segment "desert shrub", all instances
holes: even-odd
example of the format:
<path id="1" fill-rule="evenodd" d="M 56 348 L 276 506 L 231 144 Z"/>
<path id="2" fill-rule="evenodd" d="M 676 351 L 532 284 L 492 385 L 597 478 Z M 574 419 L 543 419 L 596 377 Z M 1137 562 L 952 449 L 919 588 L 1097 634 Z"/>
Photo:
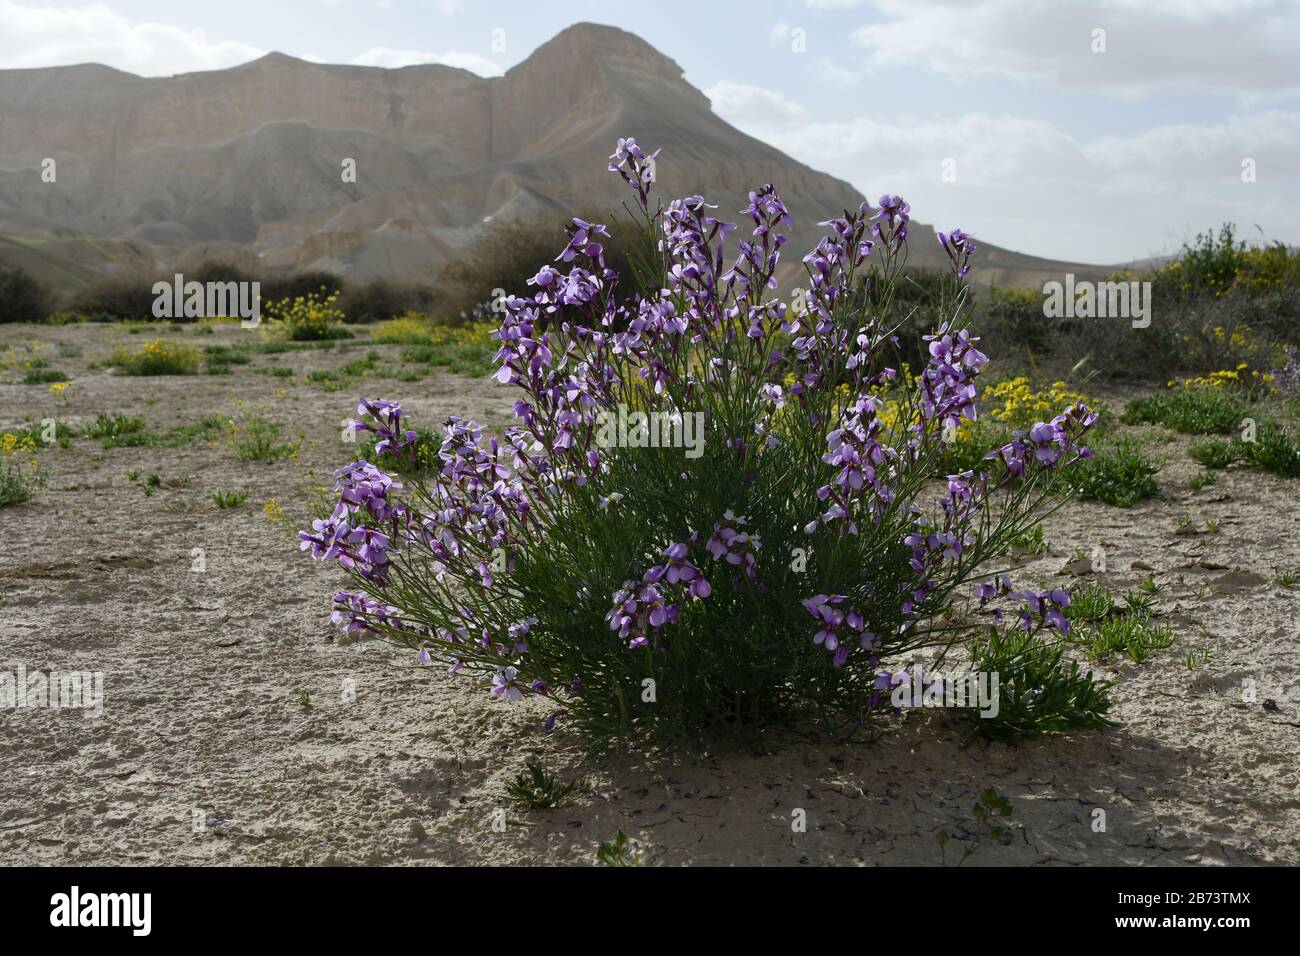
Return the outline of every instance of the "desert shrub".
<path id="1" fill-rule="evenodd" d="M 551 214 L 539 214 L 534 216 L 498 218 L 484 226 L 471 243 L 459 254 L 443 265 L 438 272 L 437 292 L 427 307 L 439 323 L 460 324 L 472 320 L 476 311 L 502 294 L 521 292 L 528 288 L 528 282 L 538 271 L 538 264 L 553 260 L 557 240 L 562 241 L 570 220 Z M 630 283 L 635 272 L 628 247 L 615 237 L 604 237 L 602 250 L 607 268 Z M 588 213 L 584 219 L 597 218 Z"/>
<path id="2" fill-rule="evenodd" d="M 1219 439 L 1208 439 L 1192 444 L 1189 449 L 1190 458 L 1208 469 L 1224 469 L 1241 459 L 1241 453 L 1237 443 Z"/>
<path id="3" fill-rule="evenodd" d="M 36 467 L 35 459 L 29 457 L 26 465 L 19 458 L 34 454 L 39 445 L 31 430 L 27 429 L 20 432 L 13 432 L 0 435 L 0 508 L 27 502 L 45 482 L 44 474 Z"/>
<path id="4" fill-rule="evenodd" d="M 145 276 L 124 276 L 100 280 L 85 286 L 73 293 L 68 304 L 68 311 L 84 316 L 90 321 L 109 319 L 114 321 L 147 319 L 151 317 L 156 296 L 153 290 L 156 279 Z"/>
<path id="5" fill-rule="evenodd" d="M 507 702 L 533 695 L 552 702 L 552 715 L 603 741 L 625 733 L 688 746 L 721 735 L 753 743 L 774 725 L 817 717 L 835 734 L 867 732 L 892 712 L 880 691 L 888 665 L 924 647 L 951 647 L 978 625 L 951 614 L 985 563 L 1006 552 L 1066 490 L 1095 415 L 1076 404 L 1002 446 L 978 473 L 954 474 L 937 494 L 932 484 L 946 432 L 974 415 L 974 383 L 987 360 L 960 325 L 967 297 L 955 290 L 896 426 L 887 430 L 876 416 L 896 372 L 885 364 L 892 316 L 864 312 L 849 291 L 864 272 L 883 285 L 896 280 L 904 255 L 908 207 L 894 196 L 835 221 L 809 260 L 810 286 L 803 315 L 768 297 L 787 216 L 774 187 L 756 190 L 746 211 L 755 227 L 730 268 L 721 257 L 725 232 L 698 198 L 651 208 L 640 149 L 621 141 L 614 165 L 636 189 L 643 248 L 661 249 L 653 291 L 623 300 L 602 260 L 605 227 L 575 220 L 561 256 L 568 273 L 543 265 L 527 297 L 511 298 L 499 331 L 498 380 L 517 388 L 516 425 L 491 438 L 474 422 L 452 417 L 444 425 L 434 475 L 406 466 L 418 438 L 398 404 L 365 399 L 358 427 L 378 437 L 375 452 L 402 462 L 393 475 L 362 459 L 337 472 L 335 510 L 299 534 L 312 557 L 338 561 L 354 582 L 335 596 L 335 621 L 346 635 L 378 634 L 418 651 L 419 659 L 492 680 L 492 694 Z M 962 276 L 973 244 L 959 230 L 944 238 Z M 1049 630 L 1066 622 L 1044 595 L 1026 594 Z M 780 333 L 798 377 L 788 390 L 773 355 Z"/>
<path id="6" fill-rule="evenodd" d="M 940 324 L 951 304 L 944 300 L 953 293 L 952 284 L 947 275 L 936 270 L 911 268 L 904 270 L 889 287 L 868 283 L 863 276 L 847 292 L 855 309 L 891 315 L 898 349 L 898 360 L 904 368 L 923 367 L 929 360 L 927 336 Z"/>
<path id="7" fill-rule="evenodd" d="M 36 323 L 44 320 L 53 309 L 53 296 L 47 288 L 21 268 L 10 268 L 0 267 L 0 323 Z"/>
<path id="8" fill-rule="evenodd" d="M 1130 438 L 1102 440 L 1091 448 L 1091 457 L 1071 470 L 1071 488 L 1084 500 L 1096 500 L 1109 505 L 1126 508 L 1142 500 L 1156 495 L 1159 489 L 1154 479 L 1160 467 L 1147 457 L 1138 443 Z"/>
<path id="9" fill-rule="evenodd" d="M 1185 434 L 1227 434 L 1241 427 L 1243 420 L 1251 415 L 1250 405 L 1224 389 L 1212 388 L 1188 388 L 1132 400 L 1125 407 L 1121 420 L 1127 424 L 1157 424 Z"/>
<path id="10" fill-rule="evenodd" d="M 4 457 L 0 457 L 0 507 L 7 507 L 23 503 L 31 499 L 42 482 L 40 473 L 34 470 L 25 468 L 21 463 Z"/>
<path id="11" fill-rule="evenodd" d="M 266 302 L 285 299 L 291 300 L 313 294 L 323 297 L 340 297 L 347 291 L 348 285 L 342 277 L 330 272 L 320 271 L 301 272 L 266 276 L 261 279 L 262 302 Z"/>
<path id="12" fill-rule="evenodd" d="M 999 360 L 1031 359 L 1051 352 L 1056 344 L 1053 339 L 1051 322 L 1044 316 L 1044 295 L 1039 291 L 1014 287 L 994 287 L 987 294 L 976 313 L 975 324 L 990 355 Z"/>
<path id="13" fill-rule="evenodd" d="M 1044 319 L 1038 331 L 1051 343 L 1042 362 L 1063 368 L 1083 363 L 1103 375 L 1142 379 L 1165 378 L 1185 372 L 1208 373 L 1241 365 L 1262 372 L 1272 367 L 1279 345 L 1294 341 L 1296 327 L 1300 326 L 1300 253 L 1279 244 L 1252 248 L 1236 239 L 1229 225 L 1216 234 L 1206 232 L 1184 246 L 1179 255 L 1158 268 L 1140 272 L 1128 270 L 1106 277 L 1111 282 L 1150 282 L 1151 324 L 1146 328 L 1133 328 L 1128 318 Z M 1001 357 L 1002 338 L 995 321 L 979 329 L 990 337 L 993 353 Z"/>
<path id="14" fill-rule="evenodd" d="M 339 307 L 350 322 L 367 324 L 391 320 L 408 312 L 426 310 L 432 302 L 431 290 L 416 285 L 380 278 L 358 284 L 349 284 L 339 297 Z"/>
<path id="15" fill-rule="evenodd" d="M 61 370 L 48 368 L 27 368 L 21 380 L 21 384 L 44 384 L 69 382 L 69 376 Z"/>
<path id="16" fill-rule="evenodd" d="M 122 374 L 135 376 L 196 374 L 203 358 L 199 350 L 187 342 L 154 339 L 144 342 L 137 351 L 121 345 L 117 348 L 107 364 L 119 370 Z"/>
<path id="17" fill-rule="evenodd" d="M 315 342 L 351 338 L 351 333 L 343 327 L 344 312 L 337 307 L 338 295 L 310 292 L 300 296 L 275 300 L 264 306 L 264 310 L 269 320 L 268 331 L 274 337 L 293 342 Z"/>
<path id="18" fill-rule="evenodd" d="M 1284 478 L 1300 478 L 1300 437 L 1289 434 L 1278 422 L 1264 421 L 1259 423 L 1254 441 L 1235 440 L 1233 444 L 1238 450 L 1241 458 L 1248 464 Z"/>
<path id="19" fill-rule="evenodd" d="M 1028 631 L 1020 628 L 991 628 L 984 638 L 971 641 L 967 646 L 973 672 L 999 676 L 997 713 L 990 715 L 972 707 L 962 712 L 970 724 L 970 740 L 977 737 L 1004 742 L 1010 742 L 1047 733 L 1105 729 L 1114 724 L 1108 717 L 1110 702 L 1108 691 L 1112 684 L 1098 681 L 1075 661 L 1065 664 L 1063 647 L 1057 642 L 1048 640 L 1036 629 Z"/>

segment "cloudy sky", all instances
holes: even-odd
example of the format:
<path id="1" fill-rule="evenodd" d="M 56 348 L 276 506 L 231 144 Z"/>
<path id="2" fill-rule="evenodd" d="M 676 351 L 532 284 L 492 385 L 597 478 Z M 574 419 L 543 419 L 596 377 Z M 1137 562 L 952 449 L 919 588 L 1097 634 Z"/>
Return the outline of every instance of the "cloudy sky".
<path id="1" fill-rule="evenodd" d="M 892 191 L 909 199 L 918 218 L 945 228 L 957 225 L 1006 248 L 1076 261 L 1110 263 L 1174 251 L 1193 234 L 1230 220 L 1248 237 L 1300 244 L 1300 0 L 732 0 L 619 4 L 578 0 L 204 0 L 112 0 L 106 3 L 0 0 L 0 69 L 98 62 L 148 76 L 232 66 L 274 50 L 319 61 L 387 66 L 443 61 L 490 77 L 508 69 L 569 23 L 587 19 L 632 30 L 678 62 L 726 120 L 818 168 L 850 181 L 869 196 Z"/>

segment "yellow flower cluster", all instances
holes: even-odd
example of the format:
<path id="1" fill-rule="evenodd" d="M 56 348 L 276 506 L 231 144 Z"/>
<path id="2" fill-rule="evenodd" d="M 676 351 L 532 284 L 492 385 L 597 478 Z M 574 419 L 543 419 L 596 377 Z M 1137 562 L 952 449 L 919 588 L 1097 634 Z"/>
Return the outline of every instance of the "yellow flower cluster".
<path id="1" fill-rule="evenodd" d="M 1280 244 L 1241 249 L 1233 253 L 1234 261 L 1219 268 L 1220 275 L 1196 275 L 1196 270 L 1185 269 L 1182 261 L 1176 260 L 1165 265 L 1160 272 L 1184 291 L 1192 290 L 1194 285 L 1204 287 L 1219 298 L 1236 289 L 1258 292 L 1286 287 L 1300 281 L 1300 255 Z"/>
<path id="2" fill-rule="evenodd" d="M 435 324 L 420 313 L 408 312 L 397 318 L 379 323 L 371 337 L 373 341 L 380 343 L 436 346 L 463 346 L 487 348 L 495 348 L 495 340 L 491 337 L 497 326 L 487 323 L 472 323 L 461 325 Z"/>
<path id="3" fill-rule="evenodd" d="M 315 292 L 271 302 L 264 308 L 273 328 L 279 328 L 287 331 L 291 339 L 304 340 L 328 338 L 333 327 L 342 323 L 345 317 L 344 312 L 337 307 L 338 293 L 325 294 L 323 290 L 319 294 Z"/>
<path id="4" fill-rule="evenodd" d="M 135 353 L 120 345 L 116 350 L 110 364 L 124 368 L 128 373 L 140 375 L 171 374 L 193 374 L 201 364 L 201 353 L 191 344 L 176 340 L 152 339 L 144 343 Z"/>
<path id="5" fill-rule="evenodd" d="M 1254 338 L 1251 328 L 1247 325 L 1243 325 L 1233 330 L 1231 334 L 1227 333 L 1222 326 L 1217 326 L 1212 330 L 1212 334 L 1217 342 L 1222 343 L 1226 341 L 1231 348 L 1238 349 L 1248 349 L 1254 345 Z"/>
<path id="6" fill-rule="evenodd" d="M 1253 393 L 1260 389 L 1269 387 L 1274 380 L 1274 374 L 1251 370 L 1247 375 L 1248 363 L 1241 362 L 1234 369 L 1214 371 L 1206 375 L 1168 381 L 1167 386 L 1184 390 L 1195 389 L 1241 390 Z"/>
<path id="7" fill-rule="evenodd" d="M 29 435 L 10 433 L 0 433 L 0 454 L 9 455 L 24 453 L 32 453 L 36 451 L 36 441 Z"/>
<path id="8" fill-rule="evenodd" d="M 983 401 L 988 405 L 991 418 L 1017 428 L 1028 428 L 1040 421 L 1046 421 L 1057 415 L 1070 404 L 1091 401 L 1084 395 L 1074 391 L 1063 381 L 1054 382 L 1045 390 L 1034 390 L 1027 376 L 1019 376 L 989 386 L 983 393 Z"/>
<path id="9" fill-rule="evenodd" d="M 483 324 L 471 324 L 462 326 L 434 326 L 430 333 L 431 344 L 436 346 L 455 345 L 495 347 L 496 340 L 491 336 L 496 327 Z"/>

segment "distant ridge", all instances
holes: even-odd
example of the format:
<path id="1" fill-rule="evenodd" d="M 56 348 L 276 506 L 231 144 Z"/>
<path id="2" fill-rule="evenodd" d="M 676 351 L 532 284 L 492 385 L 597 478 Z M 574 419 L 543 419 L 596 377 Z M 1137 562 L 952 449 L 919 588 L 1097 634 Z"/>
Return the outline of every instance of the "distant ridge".
<path id="1" fill-rule="evenodd" d="M 863 198 L 851 185 L 800 163 L 721 120 L 676 63 L 628 31 L 584 22 L 564 30 L 502 76 L 487 79 L 457 67 L 434 64 L 398 68 L 318 64 L 275 52 L 233 68 L 148 79 L 96 64 L 0 71 L 0 263 L 18 263 L 58 287 L 72 287 L 113 272 L 160 270 L 208 256 L 271 269 L 324 269 L 350 277 L 425 280 L 490 217 L 614 207 L 627 197 L 620 180 L 606 171 L 606 159 L 619 135 L 662 150 L 660 195 L 702 194 L 734 219 L 748 191 L 770 181 L 778 186 L 796 222 L 788 254 L 791 269 L 822 233 L 816 222 L 858 206 Z M 980 245 L 976 280 L 1036 284 L 1069 268 L 1081 275 L 1099 272 Z M 914 264 L 938 267 L 944 261 L 930 229 L 916 224 L 911 245 Z M 46 156 L 57 160 L 57 184 L 42 183 L 39 170 Z M 357 182 L 342 182 L 343 159 L 356 160 Z"/>

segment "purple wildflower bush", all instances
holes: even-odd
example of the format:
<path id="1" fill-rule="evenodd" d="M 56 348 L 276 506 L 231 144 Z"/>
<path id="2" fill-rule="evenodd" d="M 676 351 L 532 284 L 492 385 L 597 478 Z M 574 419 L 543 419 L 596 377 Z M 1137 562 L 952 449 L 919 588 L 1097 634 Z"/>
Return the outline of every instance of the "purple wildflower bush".
<path id="1" fill-rule="evenodd" d="M 973 241 L 959 230 L 938 236 L 953 264 L 953 288 L 928 344 L 930 363 L 910 382 L 898 374 L 889 302 L 906 257 L 910 208 L 894 195 L 822 224 L 828 233 L 803 259 L 808 288 L 783 301 L 775 277 L 791 218 L 770 184 L 750 194 L 741 226 L 721 220 L 699 195 L 659 204 L 652 199 L 655 155 L 621 139 L 608 167 L 630 185 L 634 276 L 619 276 L 604 263 L 608 226 L 574 219 L 558 259 L 538 270 L 525 294 L 509 298 L 499 330 L 498 381 L 517 390 L 516 424 L 493 436 L 475 422 L 450 417 L 432 455 L 416 452 L 421 440 L 396 402 L 362 400 L 357 428 L 372 432 L 392 474 L 361 460 L 337 472 L 338 508 L 299 536 L 314 558 L 336 561 L 355 582 L 334 596 L 334 622 L 349 635 L 378 635 L 410 647 L 422 662 L 474 677 L 501 701 L 542 700 L 548 731 L 559 721 L 602 739 L 626 733 L 689 741 L 724 731 L 752 741 L 779 724 L 815 716 L 840 735 L 870 728 L 892 712 L 888 693 L 915 650 L 963 642 L 988 625 L 1063 636 L 1069 625 L 1056 594 L 1021 593 L 1021 614 L 999 623 L 1011 584 L 995 565 L 1013 541 L 1061 501 L 1095 415 L 1077 404 L 990 450 L 982 469 L 934 481 L 945 440 L 976 415 L 977 379 L 987 360 L 961 323 Z M 702 441 L 692 450 L 679 441 L 686 420 L 703 421 Z"/>

